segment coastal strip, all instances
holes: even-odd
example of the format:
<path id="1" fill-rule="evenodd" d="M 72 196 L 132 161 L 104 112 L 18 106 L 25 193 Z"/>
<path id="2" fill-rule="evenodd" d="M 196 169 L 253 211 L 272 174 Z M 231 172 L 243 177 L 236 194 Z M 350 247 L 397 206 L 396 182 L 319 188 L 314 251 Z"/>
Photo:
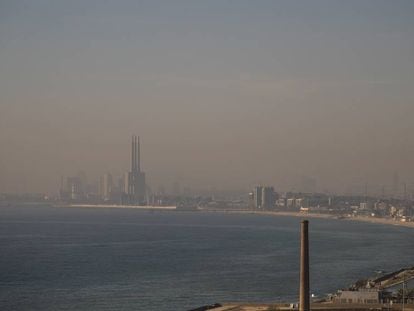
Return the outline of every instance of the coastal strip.
<path id="1" fill-rule="evenodd" d="M 252 214 L 274 216 L 272 217 L 282 216 L 304 218 L 332 219 L 346 221 L 357 221 L 361 222 L 396 226 L 414 228 L 414 222 L 404 222 L 392 219 L 393 218 L 384 218 L 360 216 L 351 217 L 328 214 L 302 212 L 280 211 L 264 211 L 241 209 L 224 209 L 226 210 L 220 209 L 200 208 L 194 209 L 181 209 L 176 206 L 156 206 L 148 205 L 144 206 L 136 205 L 98 204 L 58 204 L 53 207 L 74 208 L 112 208 L 129 209 L 169 211 L 196 211 L 211 212 L 233 214 Z"/>
<path id="2" fill-rule="evenodd" d="M 153 206 L 147 205 L 143 206 L 137 205 L 121 205 L 111 204 L 113 205 L 105 204 L 64 204 L 60 205 L 55 205 L 55 207 L 68 208 L 109 208 L 130 209 L 151 210 L 175 210 L 178 208 L 175 206 Z"/>
<path id="3" fill-rule="evenodd" d="M 230 210 L 208 209 L 199 209 L 203 211 L 214 212 L 230 213 L 243 214 L 253 214 L 275 216 L 283 216 L 303 218 L 333 219 L 345 221 L 356 221 L 368 223 L 380 224 L 398 226 L 405 227 L 414 228 L 414 222 L 405 222 L 399 221 L 389 218 L 368 217 L 362 216 L 348 217 L 329 214 L 312 213 L 302 212 L 273 211 L 242 210 Z"/>

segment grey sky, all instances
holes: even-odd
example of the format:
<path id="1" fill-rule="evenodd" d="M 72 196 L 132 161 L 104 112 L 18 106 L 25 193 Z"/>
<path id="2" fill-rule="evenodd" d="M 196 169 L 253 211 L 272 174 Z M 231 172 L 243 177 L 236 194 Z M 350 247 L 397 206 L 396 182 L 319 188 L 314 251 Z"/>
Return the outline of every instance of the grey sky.
<path id="1" fill-rule="evenodd" d="M 300 180 L 307 175 L 318 181 L 318 190 L 344 192 L 368 182 L 377 188 L 391 183 L 394 172 L 398 171 L 402 180 L 414 183 L 414 1 L 368 1 L 0 1 L 0 191 L 56 191 L 60 175 L 71 175 L 83 169 L 92 180 L 108 170 L 116 176 L 129 168 L 129 137 L 133 132 L 141 136 L 143 165 L 151 185 L 170 184 L 175 180 L 194 187 L 238 188 L 250 186 L 258 182 L 274 184 L 275 188 L 300 190 Z"/>

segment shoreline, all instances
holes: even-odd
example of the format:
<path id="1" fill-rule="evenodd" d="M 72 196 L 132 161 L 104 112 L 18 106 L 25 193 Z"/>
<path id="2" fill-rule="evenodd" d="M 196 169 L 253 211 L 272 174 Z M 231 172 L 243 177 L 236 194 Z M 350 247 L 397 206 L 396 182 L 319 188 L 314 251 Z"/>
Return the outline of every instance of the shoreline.
<path id="1" fill-rule="evenodd" d="M 138 205 L 121 205 L 111 204 L 105 205 L 107 204 L 56 204 L 58 205 L 53 205 L 53 207 L 62 208 L 106 208 L 127 209 L 131 209 L 152 210 L 162 210 L 167 211 L 165 210 L 173 211 L 177 210 L 177 206 L 154 206 L 148 205 L 144 206 Z"/>
<path id="2" fill-rule="evenodd" d="M 64 204 L 60 205 L 53 205 L 54 207 L 73 208 L 109 208 L 132 209 L 166 211 L 187 211 L 196 212 L 198 211 L 207 212 L 243 214 L 252 214 L 274 216 L 306 218 L 332 219 L 346 221 L 354 221 L 377 224 L 389 225 L 410 228 L 414 228 L 414 222 L 403 222 L 388 218 L 380 218 L 364 216 L 348 217 L 344 217 L 337 215 L 313 213 L 309 213 L 285 211 L 262 211 L 242 209 L 236 210 L 209 209 L 199 208 L 194 210 L 180 209 L 175 206 L 160 206 L 116 205 L 94 204 Z"/>
<path id="3" fill-rule="evenodd" d="M 216 212 L 232 213 L 245 214 L 253 214 L 275 216 L 283 216 L 303 218 L 311 218 L 328 219 L 332 219 L 346 221 L 355 221 L 369 223 L 389 225 L 398 226 L 403 227 L 414 228 L 414 222 L 405 222 L 397 221 L 393 219 L 383 218 L 377 218 L 364 216 L 348 217 L 343 217 L 329 214 L 309 213 L 296 212 L 274 211 L 265 211 L 243 210 L 216 210 L 202 209 L 199 211 Z"/>
<path id="4" fill-rule="evenodd" d="M 342 220 L 356 221 L 370 223 L 381 224 L 399 226 L 403 227 L 414 228 L 414 222 L 405 222 L 397 221 L 393 219 L 383 218 L 376 218 L 364 216 L 358 216 L 356 217 L 351 217 L 345 218 Z"/>

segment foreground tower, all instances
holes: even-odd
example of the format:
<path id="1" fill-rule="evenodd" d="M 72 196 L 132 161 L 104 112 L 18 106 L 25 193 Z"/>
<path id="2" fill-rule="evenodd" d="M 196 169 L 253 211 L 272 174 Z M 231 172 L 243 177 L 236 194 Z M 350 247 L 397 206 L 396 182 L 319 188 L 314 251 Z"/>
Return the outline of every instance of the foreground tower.
<path id="1" fill-rule="evenodd" d="M 310 305 L 309 282 L 309 250 L 308 227 L 308 221 L 304 219 L 301 223 L 301 239 L 300 262 L 300 290 L 299 311 L 310 311 Z"/>

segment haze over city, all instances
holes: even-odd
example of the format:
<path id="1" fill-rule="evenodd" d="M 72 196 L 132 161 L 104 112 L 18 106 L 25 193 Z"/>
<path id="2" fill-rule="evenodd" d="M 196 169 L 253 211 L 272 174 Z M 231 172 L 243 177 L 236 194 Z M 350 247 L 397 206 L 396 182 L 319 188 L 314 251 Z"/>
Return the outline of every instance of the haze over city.
<path id="1" fill-rule="evenodd" d="M 98 179 L 102 173 L 122 174 L 130 168 L 130 136 L 135 133 L 141 137 L 141 161 L 149 184 L 155 188 L 161 185 L 168 187 L 175 181 L 192 188 L 247 189 L 258 183 L 275 185 L 276 189 L 300 191 L 308 179 L 315 185 L 313 191 L 346 192 L 362 192 L 367 182 L 370 191 L 379 193 L 382 186 L 390 188 L 396 175 L 413 190 L 414 158 L 414 120 L 414 1 L 66 1 L 1 1 L 0 10 L 0 192 L 57 192 L 60 178 L 84 170 L 90 179 Z"/>

